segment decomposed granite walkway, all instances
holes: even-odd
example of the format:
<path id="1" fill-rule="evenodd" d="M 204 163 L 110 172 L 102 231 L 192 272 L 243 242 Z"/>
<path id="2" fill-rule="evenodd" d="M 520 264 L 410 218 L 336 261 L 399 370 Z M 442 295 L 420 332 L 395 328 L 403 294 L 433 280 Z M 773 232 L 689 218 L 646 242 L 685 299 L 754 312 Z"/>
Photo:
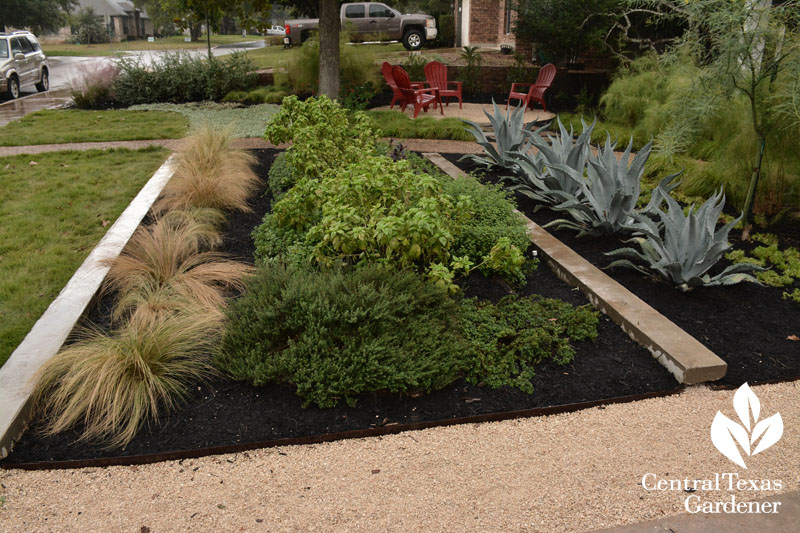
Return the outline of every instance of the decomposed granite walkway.
<path id="1" fill-rule="evenodd" d="M 762 419 L 779 411 L 785 424 L 784 436 L 771 448 L 746 460 L 747 470 L 736 466 L 717 451 L 708 435 L 711 423 L 718 410 L 734 420 L 733 393 L 694 386 L 678 395 L 551 416 L 481 424 L 446 427 L 382 437 L 252 451 L 245 453 L 147 465 L 58 471 L 0 471 L 0 528 L 4 531 L 342 531 L 586 531 L 639 523 L 642 531 L 668 531 L 653 520 L 684 513 L 687 499 L 692 510 L 705 502 L 780 501 L 785 493 L 785 513 L 774 519 L 766 514 L 713 516 L 716 526 L 705 531 L 782 531 L 780 524 L 799 524 L 797 493 L 800 474 L 800 386 L 798 382 L 752 387 L 760 402 Z M 679 524 L 699 525 L 710 517 L 698 514 L 672 522 L 674 533 L 699 529 L 681 529 Z M 699 484 L 695 492 L 692 480 L 719 480 L 719 490 Z M 661 480 L 675 490 L 658 490 Z M 741 489 L 735 489 L 736 480 L 745 480 Z M 734 491 L 726 490 L 733 479 Z M 761 490 L 753 490 L 749 479 Z"/>
<path id="2" fill-rule="evenodd" d="M 35 145 L 0 147 L 0 157 L 22 154 L 36 154 L 46 152 L 72 150 L 84 150 L 118 148 L 138 149 L 150 146 L 162 146 L 174 151 L 180 146 L 181 139 L 168 139 L 164 140 L 147 140 L 95 142 Z M 421 152 L 456 153 L 479 153 L 484 150 L 474 142 L 443 140 L 413 139 L 396 139 L 409 150 Z M 236 139 L 233 143 L 233 147 L 245 149 L 266 148 L 277 147 L 259 138 Z M 288 145 L 279 145 L 278 148 L 284 148 Z"/>

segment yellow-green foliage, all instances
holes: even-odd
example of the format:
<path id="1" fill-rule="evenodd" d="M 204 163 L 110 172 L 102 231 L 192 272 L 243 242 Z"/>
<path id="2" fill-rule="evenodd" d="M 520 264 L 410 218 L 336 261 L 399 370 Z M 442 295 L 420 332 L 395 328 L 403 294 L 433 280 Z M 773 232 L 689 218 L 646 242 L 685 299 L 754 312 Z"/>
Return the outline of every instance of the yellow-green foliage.
<path id="1" fill-rule="evenodd" d="M 350 113 L 324 95 L 317 98 L 312 97 L 302 102 L 293 95 L 284 99 L 280 111 L 272 117 L 266 128 L 265 137 L 270 143 L 277 144 L 291 142 L 292 146 L 286 150 L 286 160 L 297 177 L 304 176 L 315 178 L 321 176 L 324 171 L 338 168 L 345 164 L 357 161 L 366 156 L 374 153 L 377 136 L 368 117 L 362 112 Z"/>
<path id="2" fill-rule="evenodd" d="M 614 137 L 634 136 L 634 145 L 639 146 L 651 138 L 655 140 L 652 159 L 648 164 L 648 174 L 652 175 L 656 166 L 658 171 L 671 172 L 684 168 L 681 190 L 687 195 L 709 197 L 723 185 L 728 202 L 740 210 L 743 206 L 752 171 L 755 165 L 759 143 L 753 128 L 749 101 L 744 95 L 715 93 L 704 81 L 705 71 L 697 66 L 690 54 L 678 52 L 661 58 L 651 54 L 639 59 L 619 74 L 601 100 L 604 123 L 595 129 L 602 133 L 606 124 Z M 784 209 L 796 210 L 800 203 L 800 154 L 797 149 L 798 126 L 789 120 L 779 121 L 769 131 L 754 212 L 767 216 L 780 215 Z M 777 83 L 791 83 L 787 78 L 796 74 L 786 73 Z M 764 99 L 770 106 L 773 101 L 769 97 Z"/>
<path id="3" fill-rule="evenodd" d="M 318 89 L 319 63 L 319 40 L 315 36 L 305 42 L 297 53 L 291 56 L 287 64 L 287 81 L 293 93 L 302 95 L 315 94 Z M 342 86 L 354 87 L 378 82 L 379 71 L 371 54 L 363 54 L 360 47 L 348 46 L 349 38 L 343 33 L 340 39 L 340 82 Z M 279 76 L 276 81 L 283 81 Z"/>
<path id="4" fill-rule="evenodd" d="M 741 250 L 735 250 L 726 255 L 726 258 L 735 263 L 751 263 L 763 267 L 768 267 L 772 269 L 755 274 L 757 278 L 763 283 L 773 286 L 781 287 L 789 285 L 800 279 L 800 251 L 794 248 L 779 249 L 777 240 L 773 234 L 757 234 L 752 237 L 767 246 L 759 246 L 753 249 L 751 257 Z"/>

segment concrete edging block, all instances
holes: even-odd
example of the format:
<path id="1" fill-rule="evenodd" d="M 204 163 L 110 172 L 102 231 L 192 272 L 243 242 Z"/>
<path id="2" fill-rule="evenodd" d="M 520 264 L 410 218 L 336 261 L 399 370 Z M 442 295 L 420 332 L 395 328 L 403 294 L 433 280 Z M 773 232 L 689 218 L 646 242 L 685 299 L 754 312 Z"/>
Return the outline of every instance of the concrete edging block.
<path id="1" fill-rule="evenodd" d="M 635 341 L 644 347 L 683 384 L 693 384 L 721 379 L 725 374 L 728 364 L 690 335 L 535 223 L 520 213 L 526 223 L 531 241 L 544 255 L 544 259 L 557 276 L 572 286 L 579 288 L 595 307 L 607 315 Z M 439 154 L 426 153 L 422 154 L 444 172 L 455 179 L 467 175 Z"/>
<path id="2" fill-rule="evenodd" d="M 0 459 L 10 454 L 14 442 L 23 432 L 30 416 L 32 386 L 31 379 L 41 366 L 57 353 L 101 285 L 110 267 L 102 263 L 104 259 L 115 258 L 123 249 L 172 175 L 174 156 L 170 156 L 148 181 L 98 243 L 6 362 L 0 369 Z"/>

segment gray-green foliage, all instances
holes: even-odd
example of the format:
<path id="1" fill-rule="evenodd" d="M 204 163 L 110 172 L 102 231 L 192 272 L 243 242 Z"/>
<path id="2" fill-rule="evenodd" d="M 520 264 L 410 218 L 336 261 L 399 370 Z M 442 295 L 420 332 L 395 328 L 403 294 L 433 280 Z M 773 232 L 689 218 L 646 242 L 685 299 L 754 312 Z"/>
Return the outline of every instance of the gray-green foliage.
<path id="1" fill-rule="evenodd" d="M 233 137 L 240 138 L 262 137 L 264 130 L 264 126 L 279 110 L 281 106 L 270 104 L 264 104 L 246 107 L 237 104 L 229 103 L 200 102 L 197 103 L 173 104 L 169 103 L 136 105 L 128 108 L 134 110 L 146 110 L 169 111 L 179 113 L 189 118 L 190 129 L 195 130 L 207 125 L 216 129 L 228 129 Z"/>
<path id="2" fill-rule="evenodd" d="M 468 160 L 487 167 L 498 167 L 503 169 L 512 170 L 518 165 L 511 154 L 527 152 L 531 146 L 531 142 L 529 134 L 532 123 L 525 127 L 524 122 L 524 108 L 519 106 L 510 111 L 503 113 L 493 101 L 493 114 L 491 115 L 484 110 L 492 126 L 497 147 L 493 146 L 478 124 L 468 120 L 463 120 L 467 129 L 475 138 L 477 143 L 484 148 L 486 157 L 471 154 L 464 156 L 461 160 Z"/>
<path id="3" fill-rule="evenodd" d="M 590 157 L 586 168 L 587 176 L 583 179 L 581 168 L 573 168 L 567 165 L 552 165 L 556 169 L 571 174 L 580 185 L 580 195 L 569 196 L 563 192 L 564 201 L 553 208 L 568 213 L 573 220 L 561 219 L 556 220 L 547 225 L 559 228 L 570 228 L 579 231 L 579 236 L 588 235 L 611 235 L 629 229 L 634 220 L 633 216 L 641 191 L 641 179 L 644 172 L 644 165 L 650 153 L 651 142 L 641 149 L 629 164 L 632 147 L 632 139 L 618 161 L 614 151 L 615 145 L 607 135 L 605 146 L 599 150 L 599 155 Z"/>
<path id="4" fill-rule="evenodd" d="M 531 134 L 530 139 L 537 152 L 514 153 L 510 155 L 519 167 L 519 171 L 508 178 L 514 184 L 510 188 L 546 205 L 556 205 L 561 203 L 567 198 L 580 195 L 587 159 L 591 152 L 590 139 L 595 122 L 588 126 L 581 118 L 583 129 L 581 135 L 574 141 L 572 126 L 568 131 L 558 117 L 559 135 L 548 135 L 549 142 L 539 135 Z M 564 170 L 565 165 L 571 170 Z"/>
<path id="5" fill-rule="evenodd" d="M 629 247 L 616 250 L 607 254 L 629 258 L 613 261 L 607 268 L 618 266 L 632 268 L 647 274 L 656 274 L 672 282 L 680 291 L 688 291 L 699 286 L 713 286 L 730 285 L 745 281 L 758 282 L 750 273 L 759 270 L 758 266 L 748 263 L 732 264 L 712 277 L 708 272 L 732 248 L 728 241 L 729 232 L 742 216 L 716 230 L 717 223 L 725 203 L 724 194 L 720 191 L 697 209 L 692 205 L 686 215 L 678 202 L 665 193 L 661 196 L 667 204 L 667 210 L 656 209 L 657 220 L 652 220 L 647 216 L 639 214 L 634 229 L 642 234 L 628 241 L 639 245 L 640 250 Z M 632 263 L 631 259 L 642 264 Z"/>
<path id="6" fill-rule="evenodd" d="M 342 398 L 352 406 L 360 393 L 374 391 L 405 392 L 428 391 L 442 387 L 457 378 L 461 370 L 460 354 L 465 352 L 465 344 L 459 336 L 457 320 L 458 306 L 449 296 L 411 271 L 400 272 L 370 264 L 358 268 L 317 271 L 287 267 L 275 261 L 260 267 L 243 295 L 230 306 L 227 331 L 216 364 L 236 379 L 259 385 L 275 382 L 294 385 L 304 405 L 333 406 Z"/>

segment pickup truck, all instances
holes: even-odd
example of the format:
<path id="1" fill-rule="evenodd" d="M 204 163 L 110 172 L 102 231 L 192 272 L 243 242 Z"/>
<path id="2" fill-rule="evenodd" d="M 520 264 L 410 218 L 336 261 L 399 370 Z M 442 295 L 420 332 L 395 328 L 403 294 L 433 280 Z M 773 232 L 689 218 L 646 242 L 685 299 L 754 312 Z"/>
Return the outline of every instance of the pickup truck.
<path id="1" fill-rule="evenodd" d="M 434 40 L 437 34 L 434 16 L 419 14 L 401 14 L 385 4 L 372 2 L 362 2 L 358 3 L 346 3 L 341 6 L 340 17 L 342 30 L 348 32 L 353 41 L 377 40 L 381 41 L 400 40 L 407 50 L 417 50 L 428 40 Z M 318 30 L 319 19 L 298 19 L 285 21 L 285 30 L 284 45 L 289 46 L 301 44 L 314 32 Z"/>

